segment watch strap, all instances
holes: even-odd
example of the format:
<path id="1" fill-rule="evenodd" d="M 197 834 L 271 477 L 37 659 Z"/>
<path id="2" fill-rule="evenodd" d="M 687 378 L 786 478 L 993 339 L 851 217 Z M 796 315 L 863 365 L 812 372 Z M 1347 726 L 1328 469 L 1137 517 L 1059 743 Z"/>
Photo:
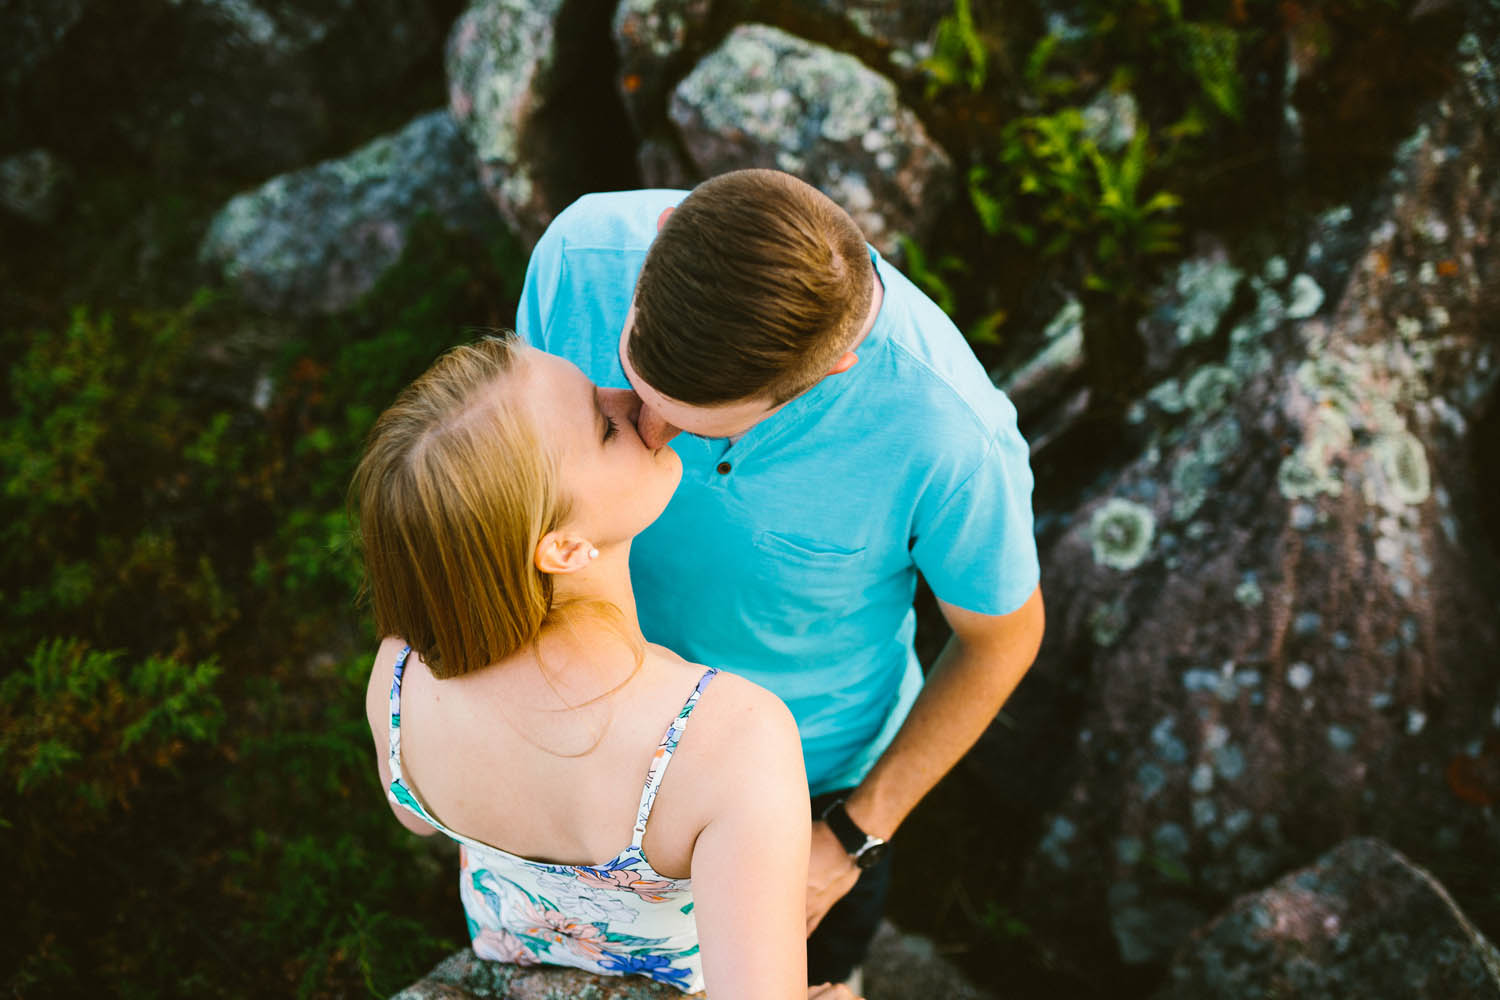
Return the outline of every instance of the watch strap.
<path id="1" fill-rule="evenodd" d="M 856 857 L 869 846 L 885 842 L 869 835 L 856 824 L 847 812 L 843 800 L 837 800 L 826 809 L 821 818 L 828 826 L 848 854 Z"/>

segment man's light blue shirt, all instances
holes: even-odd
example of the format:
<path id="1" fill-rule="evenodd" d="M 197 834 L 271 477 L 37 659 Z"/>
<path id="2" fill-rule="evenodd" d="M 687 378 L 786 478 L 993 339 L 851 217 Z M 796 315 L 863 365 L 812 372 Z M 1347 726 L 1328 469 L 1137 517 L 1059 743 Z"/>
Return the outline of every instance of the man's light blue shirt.
<path id="1" fill-rule="evenodd" d="M 915 586 L 919 570 L 940 600 L 971 611 L 998 616 L 1019 609 L 1039 583 L 1030 504 L 1032 477 L 1012 404 L 992 383 L 949 318 L 900 272 L 873 253 L 885 300 L 851 370 L 826 378 L 733 441 L 681 435 L 671 441 L 683 464 L 683 480 L 663 515 L 632 546 L 631 571 L 645 636 L 692 660 L 740 673 L 782 697 L 798 721 L 812 794 L 856 785 L 890 743 L 920 690 L 922 676 L 913 648 Z M 531 344 L 572 361 L 601 387 L 628 388 L 618 354 L 620 334 L 660 212 L 685 197 L 685 191 L 654 190 L 585 195 L 556 218 L 533 251 L 518 312 L 517 331 Z"/>

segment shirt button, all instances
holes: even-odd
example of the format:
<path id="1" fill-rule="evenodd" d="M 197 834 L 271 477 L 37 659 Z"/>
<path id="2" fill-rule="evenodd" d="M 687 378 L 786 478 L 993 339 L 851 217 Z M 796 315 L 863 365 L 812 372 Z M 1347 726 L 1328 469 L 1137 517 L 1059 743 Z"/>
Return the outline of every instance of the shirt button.
<path id="1" fill-rule="evenodd" d="M 717 472 L 722 475 L 726 475 L 731 471 L 732 467 L 731 463 L 727 461 L 719 463 L 716 468 Z"/>

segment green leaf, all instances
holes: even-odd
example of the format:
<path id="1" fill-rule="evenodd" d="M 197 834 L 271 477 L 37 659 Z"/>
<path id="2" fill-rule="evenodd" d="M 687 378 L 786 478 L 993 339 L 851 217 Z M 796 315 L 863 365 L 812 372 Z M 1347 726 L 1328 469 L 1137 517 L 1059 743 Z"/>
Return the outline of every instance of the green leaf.
<path id="1" fill-rule="evenodd" d="M 1189 67 L 1203 93 L 1222 114 L 1237 121 L 1241 118 L 1242 84 L 1237 62 L 1239 42 L 1239 35 L 1232 26 L 1219 24 L 1185 23 L 1181 26 Z"/>
<path id="2" fill-rule="evenodd" d="M 988 314 L 966 332 L 966 339 L 971 343 L 975 344 L 994 345 L 1000 343 L 999 330 L 1009 316 L 1005 310 L 999 309 Z"/>
<path id="3" fill-rule="evenodd" d="M 967 188 L 971 203 L 982 226 L 988 234 L 995 235 L 1002 231 L 1005 213 L 1002 201 L 990 193 L 986 183 L 990 177 L 990 172 L 981 166 L 975 166 L 969 171 Z"/>

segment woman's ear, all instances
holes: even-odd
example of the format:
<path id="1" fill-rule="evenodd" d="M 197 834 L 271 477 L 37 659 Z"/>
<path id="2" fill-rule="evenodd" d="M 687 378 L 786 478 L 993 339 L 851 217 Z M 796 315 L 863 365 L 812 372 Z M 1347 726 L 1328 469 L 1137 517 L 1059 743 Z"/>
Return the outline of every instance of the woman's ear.
<path id="1" fill-rule="evenodd" d="M 586 567 L 598 557 L 598 551 L 589 540 L 580 536 L 559 531 L 552 531 L 544 535 L 539 542 L 534 554 L 534 564 L 539 571 L 552 575 L 576 572 Z"/>

